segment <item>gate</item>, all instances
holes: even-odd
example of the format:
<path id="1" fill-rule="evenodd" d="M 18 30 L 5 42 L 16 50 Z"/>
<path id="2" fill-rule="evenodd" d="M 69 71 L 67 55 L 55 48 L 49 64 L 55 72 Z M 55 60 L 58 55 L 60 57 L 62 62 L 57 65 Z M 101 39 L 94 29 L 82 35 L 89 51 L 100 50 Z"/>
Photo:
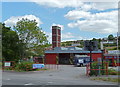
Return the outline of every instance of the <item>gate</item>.
<path id="1" fill-rule="evenodd" d="M 108 63 L 106 62 L 103 63 L 103 65 L 106 65 L 102 67 L 102 62 L 99 63 L 101 64 L 95 63 L 98 64 L 94 67 L 92 67 L 94 66 L 90 67 L 90 63 L 89 62 L 86 66 L 86 76 L 97 75 L 95 76 L 100 75 L 104 75 L 102 74 L 107 75 L 108 75 Z M 92 64 L 92 63 L 91 62 L 91 64 Z"/>

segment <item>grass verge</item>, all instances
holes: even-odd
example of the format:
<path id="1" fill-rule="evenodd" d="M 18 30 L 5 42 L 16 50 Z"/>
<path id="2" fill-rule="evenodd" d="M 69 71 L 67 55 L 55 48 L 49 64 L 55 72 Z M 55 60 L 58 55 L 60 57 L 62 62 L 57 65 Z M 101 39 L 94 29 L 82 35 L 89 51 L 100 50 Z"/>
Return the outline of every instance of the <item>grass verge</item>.
<path id="1" fill-rule="evenodd" d="M 102 77 L 94 77 L 90 79 L 93 80 L 98 80 L 111 82 L 119 82 L 120 84 L 120 78 L 114 78 L 106 77 L 108 78 Z"/>

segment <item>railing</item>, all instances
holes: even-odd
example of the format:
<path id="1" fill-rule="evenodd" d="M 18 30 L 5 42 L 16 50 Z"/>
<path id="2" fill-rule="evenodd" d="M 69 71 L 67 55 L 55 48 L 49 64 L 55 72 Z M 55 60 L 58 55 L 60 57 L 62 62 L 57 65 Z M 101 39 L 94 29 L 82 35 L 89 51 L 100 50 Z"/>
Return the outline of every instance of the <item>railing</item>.
<path id="1" fill-rule="evenodd" d="M 98 74 L 98 72 L 97 71 L 102 72 L 100 71 L 105 71 L 105 75 L 108 75 L 108 63 L 104 62 L 105 68 L 104 70 L 104 68 L 100 69 L 99 68 L 99 65 L 97 65 L 98 67 L 97 69 L 92 69 L 90 68 L 90 64 L 89 62 L 86 66 L 86 76 L 90 76 L 91 71 L 94 70 L 96 72 L 97 72 L 97 76 Z M 100 66 L 103 67 L 101 66 L 103 64 L 102 63 L 99 64 L 101 64 Z M 91 62 L 91 64 L 92 64 L 92 63 Z"/>

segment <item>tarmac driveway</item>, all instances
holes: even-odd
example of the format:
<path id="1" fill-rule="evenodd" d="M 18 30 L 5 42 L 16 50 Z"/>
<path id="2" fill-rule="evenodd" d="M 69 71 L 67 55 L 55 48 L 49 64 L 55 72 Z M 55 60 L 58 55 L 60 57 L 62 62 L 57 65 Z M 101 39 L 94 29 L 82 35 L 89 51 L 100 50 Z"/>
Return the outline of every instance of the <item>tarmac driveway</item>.
<path id="1" fill-rule="evenodd" d="M 117 83 L 108 82 L 100 81 L 93 81 L 89 79 L 90 78 L 85 75 L 86 71 L 86 68 L 84 67 L 75 67 L 72 65 L 59 65 L 59 66 L 58 70 L 49 70 L 43 71 L 21 72 L 7 71 L 3 72 L 2 83 L 4 85 L 117 85 Z"/>

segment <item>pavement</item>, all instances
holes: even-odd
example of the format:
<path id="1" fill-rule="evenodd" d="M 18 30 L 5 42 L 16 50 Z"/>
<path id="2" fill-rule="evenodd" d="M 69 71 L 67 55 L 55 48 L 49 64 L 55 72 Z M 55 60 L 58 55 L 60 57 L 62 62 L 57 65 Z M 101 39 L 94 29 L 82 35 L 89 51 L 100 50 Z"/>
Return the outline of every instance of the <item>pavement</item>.
<path id="1" fill-rule="evenodd" d="M 86 71 L 86 67 L 75 67 L 72 65 L 59 65 L 59 68 L 57 69 L 48 70 L 44 71 L 38 71 L 22 72 L 8 71 L 4 71 L 2 74 L 2 85 L 118 85 L 118 83 L 109 82 L 99 81 L 95 81 L 91 80 L 85 75 Z"/>

